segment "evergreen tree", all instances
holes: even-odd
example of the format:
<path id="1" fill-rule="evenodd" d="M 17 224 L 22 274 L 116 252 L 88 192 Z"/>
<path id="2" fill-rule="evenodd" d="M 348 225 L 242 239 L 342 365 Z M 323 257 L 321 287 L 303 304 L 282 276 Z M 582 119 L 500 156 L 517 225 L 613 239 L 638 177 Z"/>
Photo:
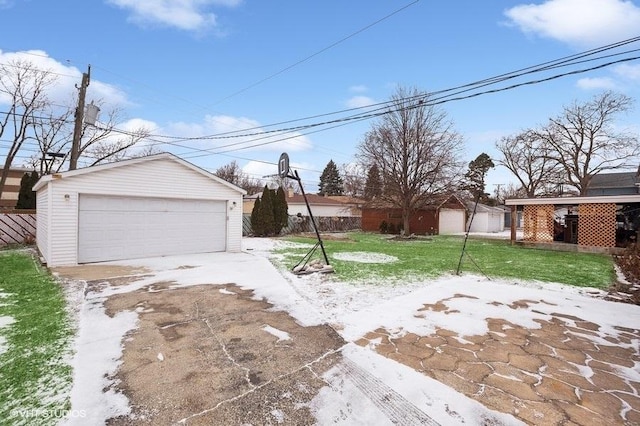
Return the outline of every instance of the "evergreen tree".
<path id="1" fill-rule="evenodd" d="M 260 213 L 261 219 L 264 225 L 263 236 L 269 236 L 275 234 L 274 206 L 275 191 L 270 189 L 265 185 L 262 195 L 261 200 L 261 204 Z"/>
<path id="2" fill-rule="evenodd" d="M 251 226 L 253 234 L 259 236 L 264 235 L 264 222 L 261 216 L 261 200 L 259 196 L 255 202 L 252 210 L 251 217 Z"/>
<path id="3" fill-rule="evenodd" d="M 337 166 L 331 159 L 320 176 L 319 189 L 318 194 L 323 196 L 342 195 L 344 192 L 344 186 L 342 177 L 340 175 Z"/>
<path id="4" fill-rule="evenodd" d="M 487 198 L 487 194 L 485 194 L 485 179 L 487 172 L 495 166 L 488 154 L 482 152 L 477 158 L 469 163 L 469 168 L 465 175 L 466 182 L 463 184 L 463 189 L 469 190 L 476 200 L 483 201 Z"/>
<path id="5" fill-rule="evenodd" d="M 288 222 L 288 205 L 286 199 L 286 195 L 284 189 L 280 186 L 277 191 L 274 200 L 274 216 L 275 228 L 274 230 L 276 235 L 279 235 L 282 229 L 287 226 Z"/>
<path id="6" fill-rule="evenodd" d="M 377 165 L 373 164 L 369 169 L 367 175 L 364 192 L 364 198 L 369 201 L 376 197 L 381 195 L 382 191 L 382 183 L 379 170 Z"/>
<path id="7" fill-rule="evenodd" d="M 34 191 L 33 192 L 33 187 L 39 179 L 38 173 L 34 170 L 33 172 L 29 173 L 25 173 L 21 179 L 21 181 L 19 193 L 19 197 L 17 202 L 16 209 L 36 209 L 36 195 Z"/>

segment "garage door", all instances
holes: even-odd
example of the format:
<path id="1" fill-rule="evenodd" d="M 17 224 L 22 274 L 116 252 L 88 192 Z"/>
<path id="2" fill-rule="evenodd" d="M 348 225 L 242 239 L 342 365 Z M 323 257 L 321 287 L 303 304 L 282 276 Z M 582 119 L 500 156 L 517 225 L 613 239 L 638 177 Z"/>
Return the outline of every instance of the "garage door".
<path id="1" fill-rule="evenodd" d="M 465 232 L 465 210 L 446 209 L 442 208 L 439 213 L 439 235 L 461 233 Z"/>
<path id="2" fill-rule="evenodd" d="M 155 198 L 87 195 L 80 195 L 79 212 L 78 263 L 83 263 L 182 254 L 225 251 L 226 247 L 226 201 L 186 200 Z"/>

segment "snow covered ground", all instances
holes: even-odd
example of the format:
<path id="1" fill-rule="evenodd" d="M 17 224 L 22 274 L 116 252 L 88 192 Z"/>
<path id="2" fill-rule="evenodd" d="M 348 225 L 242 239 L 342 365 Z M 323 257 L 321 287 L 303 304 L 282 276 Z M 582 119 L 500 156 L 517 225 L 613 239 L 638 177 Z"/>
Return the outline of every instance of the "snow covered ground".
<path id="1" fill-rule="evenodd" d="M 640 324 L 639 306 L 603 301 L 604 292 L 591 288 L 579 288 L 547 283 L 490 280 L 474 275 L 444 276 L 439 279 L 391 286 L 381 282 L 354 285 L 335 281 L 335 276 L 314 274 L 297 276 L 285 271 L 277 271 L 267 258 L 275 247 L 286 243 L 276 240 L 260 238 L 244 238 L 243 253 L 220 253 L 178 256 L 111 263 L 146 268 L 152 272 L 132 284 L 108 288 L 89 294 L 78 308 L 79 329 L 74 362 L 74 386 L 71 394 L 72 412 L 85 414 L 82 418 L 67 418 L 67 424 L 99 424 L 109 417 L 129 413 L 128 402 L 123 395 L 111 391 L 103 392 L 111 384 L 108 378 L 118 368 L 124 335 L 136 327 L 137 312 L 122 313 L 111 318 L 106 315 L 102 303 L 109 295 L 136 290 L 157 282 L 172 282 L 173 288 L 210 283 L 213 276 L 219 283 L 232 283 L 255 292 L 255 298 L 264 298 L 277 309 L 286 311 L 302 325 L 331 324 L 347 342 L 353 342 L 379 327 L 424 335 L 440 328 L 455 331 L 461 337 L 486 333 L 488 318 L 502 318 L 524 327 L 538 328 L 537 319 L 549 319 L 552 312 L 562 312 L 601 325 L 596 339 L 618 333 L 619 327 Z M 312 408 L 320 424 L 392 425 L 393 413 L 385 413 L 375 401 L 375 395 L 363 399 L 363 389 L 352 385 L 357 382 L 378 384 L 387 395 L 398 395 L 398 401 L 408 401 L 436 422 L 442 424 L 481 424 L 491 419 L 497 424 L 522 424 L 519 420 L 511 416 L 491 411 L 476 401 L 406 366 L 379 355 L 369 348 L 349 343 L 343 349 L 343 356 L 360 369 L 333 370 L 324 379 L 330 384 L 313 399 Z M 457 298 L 454 302 L 457 315 L 430 311 L 428 315 L 415 315 L 421 307 L 461 293 L 477 298 Z M 548 304 L 537 306 L 535 311 L 510 309 L 508 305 L 522 299 L 545 300 Z M 378 258 L 364 257 L 355 252 L 341 258 L 357 262 L 394 261 L 381 254 Z M 627 372 L 633 380 L 640 381 L 639 366 Z M 349 374 L 357 376 L 355 381 L 344 381 Z M 640 351 L 640 341 L 631 342 Z M 276 335 L 279 330 L 265 330 Z"/>

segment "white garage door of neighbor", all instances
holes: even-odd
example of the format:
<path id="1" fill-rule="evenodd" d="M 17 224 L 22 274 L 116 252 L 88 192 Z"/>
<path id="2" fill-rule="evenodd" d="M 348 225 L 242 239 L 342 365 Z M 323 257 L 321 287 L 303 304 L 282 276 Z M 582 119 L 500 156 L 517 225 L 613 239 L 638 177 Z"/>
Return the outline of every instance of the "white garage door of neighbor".
<path id="1" fill-rule="evenodd" d="M 78 263 L 83 263 L 171 255 L 224 251 L 226 247 L 226 201 L 186 200 L 154 198 L 93 195 L 80 195 L 79 208 Z"/>
<path id="2" fill-rule="evenodd" d="M 442 235 L 448 234 L 461 233 L 465 232 L 465 221 L 464 223 L 465 211 L 463 210 L 445 209 L 441 209 L 439 213 L 439 234 Z"/>

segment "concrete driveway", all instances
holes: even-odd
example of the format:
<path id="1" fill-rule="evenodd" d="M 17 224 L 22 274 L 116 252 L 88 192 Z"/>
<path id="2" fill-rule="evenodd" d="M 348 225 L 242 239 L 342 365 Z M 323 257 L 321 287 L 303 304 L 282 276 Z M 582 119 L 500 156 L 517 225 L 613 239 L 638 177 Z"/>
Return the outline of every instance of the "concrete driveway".
<path id="1" fill-rule="evenodd" d="M 85 298 L 88 303 L 100 302 L 107 317 L 115 318 L 122 312 L 136 312 L 138 324 L 123 336 L 121 358 L 116 372 L 108 378 L 117 385 L 110 390 L 126 395 L 131 411 L 108 419 L 108 425 L 167 424 L 211 425 L 216 424 L 278 424 L 285 418 L 289 424 L 314 424 L 314 419 L 309 410 L 309 402 L 326 383 L 320 377 L 340 360 L 340 349 L 346 342 L 328 325 L 302 326 L 285 312 L 275 310 L 266 300 L 256 299 L 253 291 L 240 288 L 232 283 L 221 282 L 211 275 L 209 283 L 180 287 L 175 281 L 157 280 L 149 267 L 108 264 L 96 264 L 69 268 L 57 268 L 54 272 L 68 280 L 82 280 L 86 283 Z M 181 264 L 175 271 L 195 270 L 195 265 Z M 95 409 L 85 407 L 90 415 Z"/>

